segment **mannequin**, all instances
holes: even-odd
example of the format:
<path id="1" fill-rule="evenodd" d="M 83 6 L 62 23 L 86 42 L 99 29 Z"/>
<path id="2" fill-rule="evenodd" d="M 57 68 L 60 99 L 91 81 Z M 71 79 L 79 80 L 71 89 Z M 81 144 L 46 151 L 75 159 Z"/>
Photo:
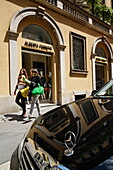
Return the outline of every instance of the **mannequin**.
<path id="1" fill-rule="evenodd" d="M 48 82 L 49 90 L 49 99 L 51 102 L 52 98 L 52 74 L 49 70 L 48 78 Z"/>
<path id="2" fill-rule="evenodd" d="M 44 87 L 46 82 L 45 79 L 44 74 L 43 76 L 43 71 L 40 71 L 40 75 L 43 88 Z"/>
<path id="3" fill-rule="evenodd" d="M 46 83 L 45 76 L 44 78 L 43 71 L 40 71 L 40 76 L 43 88 L 44 86 L 45 88 Z M 45 92 L 42 96 L 41 94 L 42 100 L 45 100 Z"/>
<path id="4" fill-rule="evenodd" d="M 44 77 L 43 72 L 44 71 L 40 71 L 40 76 L 43 77 Z"/>

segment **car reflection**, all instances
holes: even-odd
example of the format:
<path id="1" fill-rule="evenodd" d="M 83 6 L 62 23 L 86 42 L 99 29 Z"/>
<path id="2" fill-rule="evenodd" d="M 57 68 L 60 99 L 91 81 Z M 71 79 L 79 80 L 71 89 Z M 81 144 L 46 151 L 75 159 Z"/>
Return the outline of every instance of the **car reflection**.
<path id="1" fill-rule="evenodd" d="M 92 96 L 75 101 L 64 105 L 50 111 L 37 118 L 33 123 L 28 133 L 24 137 L 22 141 L 16 149 L 12 155 L 11 159 L 10 170 L 15 170 L 20 169 L 24 170 L 29 169 L 35 170 L 39 169 L 40 170 L 62 169 L 61 166 L 65 169 L 74 170 L 90 170 L 98 165 L 100 166 L 101 163 L 113 155 L 113 112 L 113 80 L 111 80 L 107 83 Z"/>

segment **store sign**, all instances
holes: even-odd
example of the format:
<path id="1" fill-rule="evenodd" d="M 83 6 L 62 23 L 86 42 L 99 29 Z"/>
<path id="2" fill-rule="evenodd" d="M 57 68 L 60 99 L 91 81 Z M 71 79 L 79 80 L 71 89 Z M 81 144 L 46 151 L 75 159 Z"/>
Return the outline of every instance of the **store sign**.
<path id="1" fill-rule="evenodd" d="M 37 49 L 43 51 L 50 51 L 48 52 L 52 51 L 52 47 L 48 45 L 43 44 L 45 45 L 32 42 L 29 42 L 25 41 L 24 46 L 34 49 Z"/>

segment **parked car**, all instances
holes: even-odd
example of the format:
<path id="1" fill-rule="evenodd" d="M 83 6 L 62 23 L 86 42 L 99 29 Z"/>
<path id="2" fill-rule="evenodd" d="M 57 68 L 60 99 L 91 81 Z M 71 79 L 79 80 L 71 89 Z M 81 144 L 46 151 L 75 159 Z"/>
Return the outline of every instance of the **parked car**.
<path id="1" fill-rule="evenodd" d="M 113 80 L 108 81 L 101 89 L 92 96 L 72 102 L 68 104 L 61 106 L 46 113 L 36 119 L 28 131 L 25 135 L 22 141 L 12 155 L 11 160 L 10 166 L 10 170 L 45 170 L 53 169 L 74 170 L 89 170 L 113 155 Z"/>

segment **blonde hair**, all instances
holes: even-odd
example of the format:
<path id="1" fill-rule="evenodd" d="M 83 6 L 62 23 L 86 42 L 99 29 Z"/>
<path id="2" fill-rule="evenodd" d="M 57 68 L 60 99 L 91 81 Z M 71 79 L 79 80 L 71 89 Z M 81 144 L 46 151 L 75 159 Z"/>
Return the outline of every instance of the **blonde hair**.
<path id="1" fill-rule="evenodd" d="M 37 69 L 30 69 L 30 73 L 34 74 L 32 75 L 34 76 L 38 75 L 38 73 Z"/>

